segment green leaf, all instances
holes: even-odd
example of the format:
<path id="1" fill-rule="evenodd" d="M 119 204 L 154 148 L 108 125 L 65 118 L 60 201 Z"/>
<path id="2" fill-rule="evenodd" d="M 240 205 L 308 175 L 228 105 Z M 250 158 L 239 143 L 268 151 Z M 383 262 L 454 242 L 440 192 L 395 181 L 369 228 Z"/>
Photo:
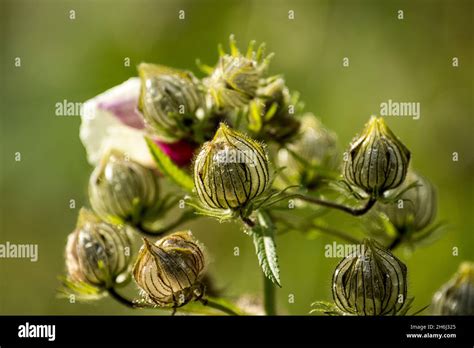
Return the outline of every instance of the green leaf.
<path id="1" fill-rule="evenodd" d="M 145 137 L 146 142 L 151 153 L 157 165 L 159 170 L 168 177 L 181 187 L 186 190 L 190 192 L 194 189 L 194 184 L 191 176 L 176 166 L 166 154 L 149 138 Z"/>
<path id="2" fill-rule="evenodd" d="M 266 277 L 270 279 L 275 284 L 281 288 L 278 261 L 274 236 L 274 227 L 268 216 L 264 212 L 259 212 L 258 219 L 258 224 L 252 228 L 250 232 L 253 238 L 257 256 L 261 267 Z"/>

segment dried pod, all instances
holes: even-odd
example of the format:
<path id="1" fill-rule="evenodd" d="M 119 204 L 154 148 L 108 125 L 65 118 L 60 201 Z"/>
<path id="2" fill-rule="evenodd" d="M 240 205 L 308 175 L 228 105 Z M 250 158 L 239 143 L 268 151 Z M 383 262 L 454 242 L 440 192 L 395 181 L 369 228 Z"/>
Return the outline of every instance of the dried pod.
<path id="1" fill-rule="evenodd" d="M 269 174 L 267 154 L 263 146 L 259 143 L 239 132 L 232 130 L 226 124 L 221 124 L 213 139 L 204 144 L 194 163 L 194 184 L 200 200 L 205 206 L 217 209 L 231 209 L 236 210 L 245 206 L 265 191 L 269 182 Z"/>
<path id="2" fill-rule="evenodd" d="M 385 214 L 396 228 L 400 231 L 408 231 L 415 232 L 420 231 L 430 224 L 435 219 L 437 207 L 436 191 L 434 187 L 428 179 L 414 172 L 409 172 L 406 179 L 403 184 L 393 191 L 394 194 L 404 191 L 401 195 L 398 201 L 386 204 L 380 203 L 376 205 L 377 210 Z M 407 189 L 409 186 L 416 184 L 414 187 Z"/>
<path id="3" fill-rule="evenodd" d="M 129 268 L 131 259 L 131 241 L 126 228 L 100 221 L 93 213 L 83 208 L 80 213 L 76 229 L 68 237 L 65 254 L 67 272 L 69 280 L 73 282 L 83 282 L 92 286 L 105 289 L 112 286 L 120 281 L 119 276 L 124 275 Z"/>
<path id="4" fill-rule="evenodd" d="M 198 81 L 191 72 L 183 71 L 163 66 L 143 63 L 138 68 L 141 81 L 141 92 L 139 100 L 139 108 L 147 124 L 154 130 L 155 134 L 165 140 L 171 141 L 181 139 L 189 136 L 192 132 L 192 127 L 199 118 L 199 110 L 204 104 L 204 96 L 201 92 Z"/>
<path id="5" fill-rule="evenodd" d="M 265 47 L 263 43 L 256 52 L 253 49 L 255 42 L 250 42 L 246 56 L 242 55 L 237 48 L 233 35 L 230 36 L 230 44 L 231 54 L 226 54 L 221 50 L 220 57 L 216 67 L 212 71 L 209 77 L 204 80 L 204 84 L 208 88 L 210 100 L 210 104 L 218 107 L 216 108 L 238 108 L 246 105 L 251 99 L 255 97 L 259 86 L 259 81 L 268 66 L 271 56 L 263 57 Z"/>
<path id="6" fill-rule="evenodd" d="M 451 280 L 442 286 L 438 292 L 434 295 L 432 303 L 432 312 L 436 315 L 449 315 L 472 316 L 474 315 L 474 262 L 463 262 L 460 266 L 458 271 Z"/>
<path id="7" fill-rule="evenodd" d="M 405 179 L 408 168 L 410 157 L 410 152 L 386 125 L 383 118 L 372 117 L 368 123 L 362 135 L 355 140 L 351 146 L 348 155 L 344 168 L 344 177 L 351 184 L 363 190 L 368 194 L 374 197 L 379 197 L 387 190 L 393 189 L 402 184 Z"/>
<path id="8" fill-rule="evenodd" d="M 104 156 L 100 164 L 93 172 L 89 181 L 89 196 L 92 207 L 97 214 L 104 220 L 114 221 L 118 219 L 125 222 L 130 222 L 134 224 L 146 219 L 147 216 L 151 216 L 158 205 L 159 191 L 158 178 L 155 171 L 127 158 L 125 155 L 117 151 L 112 151 Z"/>
<path id="9" fill-rule="evenodd" d="M 335 134 L 324 127 L 318 119 L 312 114 L 308 113 L 303 116 L 301 124 L 301 130 L 299 136 L 285 148 L 279 150 L 277 159 L 279 167 L 285 167 L 284 175 L 294 184 L 301 184 L 311 188 L 317 185 L 320 177 L 320 173 L 329 170 L 334 170 L 337 166 L 337 138 Z"/>
<path id="10" fill-rule="evenodd" d="M 203 275 L 206 264 L 206 257 L 203 248 L 195 239 L 191 232 L 177 232 L 158 240 L 154 245 L 144 238 L 144 244 L 140 250 L 137 260 L 134 266 L 133 273 L 134 278 L 139 287 L 143 290 L 147 300 L 152 303 L 162 306 L 171 306 L 176 307 L 184 305 L 193 299 L 203 296 L 204 289 L 200 281 Z"/>
<path id="11" fill-rule="evenodd" d="M 407 294 L 407 267 L 389 251 L 385 249 L 373 240 L 366 239 L 360 249 L 356 249 L 339 263 L 334 273 L 332 281 L 332 292 L 335 303 L 339 309 L 348 314 L 361 316 L 394 315 L 403 307 Z"/>

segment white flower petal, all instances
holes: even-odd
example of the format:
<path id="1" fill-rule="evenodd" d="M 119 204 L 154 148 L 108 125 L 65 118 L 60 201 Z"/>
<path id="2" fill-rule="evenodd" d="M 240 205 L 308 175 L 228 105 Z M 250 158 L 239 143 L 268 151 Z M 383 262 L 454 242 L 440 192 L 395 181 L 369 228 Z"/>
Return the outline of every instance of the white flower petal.
<path id="1" fill-rule="evenodd" d="M 137 122 L 130 122 L 130 118 L 136 117 L 132 114 L 125 118 L 121 115 L 114 113 L 117 104 L 123 103 L 127 103 L 127 110 L 133 109 L 133 104 L 137 106 L 140 90 L 140 78 L 130 78 L 130 79 L 87 101 L 84 105 L 81 115 L 80 138 L 86 150 L 88 161 L 91 165 L 97 165 L 104 154 L 112 149 L 116 149 L 128 154 L 129 158 L 149 167 L 154 167 L 154 162 L 148 150 L 144 137 L 144 130 L 129 126 L 123 122 L 133 124 Z"/>

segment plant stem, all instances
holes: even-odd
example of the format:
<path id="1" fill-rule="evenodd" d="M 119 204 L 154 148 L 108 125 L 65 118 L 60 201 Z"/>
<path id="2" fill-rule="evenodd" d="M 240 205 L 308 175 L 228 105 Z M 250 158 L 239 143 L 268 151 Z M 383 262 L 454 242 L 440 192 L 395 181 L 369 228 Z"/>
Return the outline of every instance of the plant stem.
<path id="1" fill-rule="evenodd" d="M 239 314 L 232 309 L 228 307 L 223 304 L 217 302 L 211 299 L 203 299 L 201 301 L 203 305 L 213 308 L 229 315 L 234 316 L 238 316 Z"/>
<path id="2" fill-rule="evenodd" d="M 262 273 L 263 277 L 264 299 L 264 307 L 266 315 L 276 315 L 275 293 L 275 288 L 273 282 L 267 277 Z"/>
<path id="3" fill-rule="evenodd" d="M 327 227 L 314 224 L 311 226 L 313 227 L 320 231 L 329 235 L 332 235 L 344 240 L 350 243 L 355 244 L 361 244 L 361 242 L 355 238 L 349 235 L 344 232 L 328 227 Z"/>
<path id="4" fill-rule="evenodd" d="M 364 214 L 370 210 L 374 205 L 376 203 L 376 199 L 372 197 L 368 199 L 365 205 L 361 207 L 356 208 L 347 206 L 334 202 L 324 200 L 313 197 L 300 194 L 293 194 L 286 197 L 289 198 L 293 197 L 310 203 L 319 205 L 340 210 L 355 216 L 359 216 Z"/>
<path id="5" fill-rule="evenodd" d="M 159 236 L 168 232 L 172 230 L 180 225 L 185 222 L 198 218 L 199 216 L 195 214 L 191 211 L 186 211 L 176 220 L 168 225 L 157 230 L 151 230 L 147 228 L 141 223 L 135 225 L 134 227 L 142 234 L 147 236 L 154 237 Z"/>
<path id="6" fill-rule="evenodd" d="M 130 300 L 124 297 L 117 292 L 115 288 L 111 287 L 112 288 L 107 289 L 109 295 L 114 299 L 120 303 L 130 308 L 137 308 L 140 306 L 138 305 L 137 305 Z"/>

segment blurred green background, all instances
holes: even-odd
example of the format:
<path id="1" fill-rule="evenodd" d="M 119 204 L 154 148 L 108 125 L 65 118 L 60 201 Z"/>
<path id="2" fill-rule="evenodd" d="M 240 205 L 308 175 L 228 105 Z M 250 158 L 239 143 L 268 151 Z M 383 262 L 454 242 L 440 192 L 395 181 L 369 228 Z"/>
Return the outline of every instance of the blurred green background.
<path id="1" fill-rule="evenodd" d="M 439 196 L 439 220 L 449 221 L 449 228 L 439 241 L 412 254 L 397 253 L 407 264 L 409 272 L 409 291 L 417 308 L 428 304 L 434 291 L 453 274 L 462 260 L 474 259 L 473 180 L 473 1 L 458 1 L 270 1 L 8 1 L 2 0 L 0 12 L 1 34 L 1 188 L 0 243 L 38 243 L 40 259 L 35 263 L 28 260 L 0 259 L 0 314 L 128 314 L 135 313 L 107 298 L 91 305 L 73 304 L 56 298 L 57 278 L 64 270 L 63 251 L 67 235 L 73 230 L 79 207 L 87 204 L 86 189 L 90 167 L 78 136 L 80 117 L 55 117 L 55 103 L 65 100 L 81 103 L 136 74 L 135 67 L 141 60 L 195 70 L 195 57 L 213 65 L 217 58 L 217 42 L 227 43 L 229 34 L 234 33 L 242 50 L 249 40 L 265 41 L 275 55 L 270 72 L 284 74 L 290 88 L 300 91 L 307 108 L 338 134 L 342 149 L 360 131 L 370 115 L 379 113 L 379 103 L 389 100 L 421 102 L 421 119 L 416 121 L 408 117 L 390 118 L 386 121 L 412 152 L 413 166 L 437 185 Z M 280 313 L 307 314 L 314 300 L 331 300 L 330 284 L 333 268 L 339 260 L 324 258 L 324 245 L 333 241 L 325 236 L 309 240 L 302 235 L 288 233 L 277 239 L 283 287 L 277 291 Z M 213 221 L 203 220 L 189 225 L 212 254 L 211 275 L 227 295 L 260 294 L 261 278 L 251 240 L 234 224 L 221 225 Z M 332 213 L 328 219 L 349 230 L 356 222 L 340 213 Z M 342 57 L 350 57 L 350 67 L 342 68 Z M 178 20 L 178 10 L 186 10 L 186 20 Z M 452 68 L 452 57 L 459 57 L 459 67 Z M 131 67 L 123 67 L 124 57 L 131 58 Z M 76 20 L 69 20 L 69 10 L 76 10 Z M 21 67 L 14 67 L 14 57 L 21 57 Z M 452 162 L 452 152 L 459 152 L 459 162 Z M 69 199 L 76 199 L 76 209 L 69 209 Z M 404 20 L 396 19 L 399 9 L 404 10 Z M 452 247 L 459 247 L 459 257 L 452 256 Z M 240 247 L 240 257 L 232 255 L 235 246 Z M 294 10 L 295 20 L 288 20 L 289 10 Z M 16 151 L 21 153 L 21 162 L 14 161 Z M 294 303 L 287 302 L 290 294 L 294 295 Z"/>

